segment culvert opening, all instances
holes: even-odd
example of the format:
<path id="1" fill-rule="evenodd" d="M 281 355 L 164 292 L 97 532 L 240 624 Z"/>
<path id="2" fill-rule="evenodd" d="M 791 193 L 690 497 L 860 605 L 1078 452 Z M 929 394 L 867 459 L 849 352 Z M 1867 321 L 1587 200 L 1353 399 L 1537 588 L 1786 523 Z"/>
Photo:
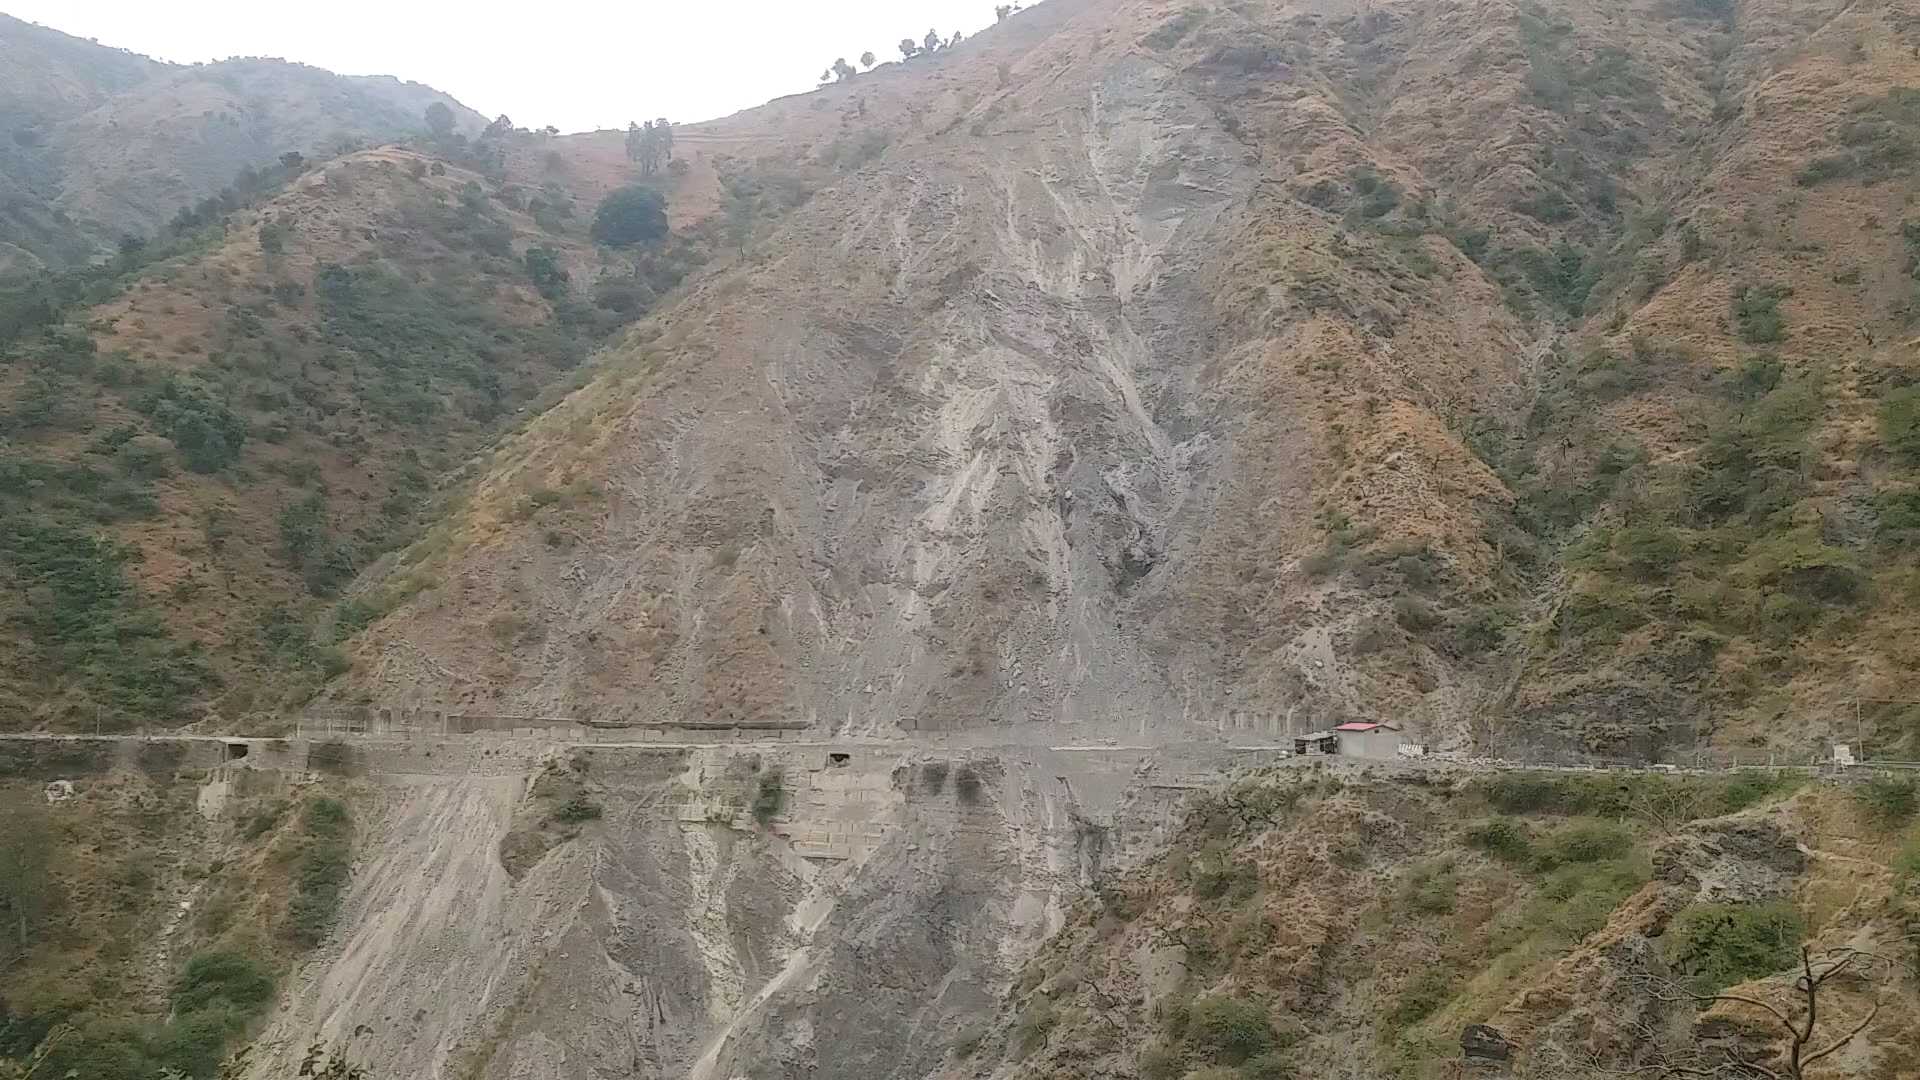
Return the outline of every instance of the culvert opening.
<path id="1" fill-rule="evenodd" d="M 851 757 L 851 753 L 841 752 L 833 752 L 828 754 L 828 758 L 827 762 L 830 767 L 844 767 L 850 763 Z"/>

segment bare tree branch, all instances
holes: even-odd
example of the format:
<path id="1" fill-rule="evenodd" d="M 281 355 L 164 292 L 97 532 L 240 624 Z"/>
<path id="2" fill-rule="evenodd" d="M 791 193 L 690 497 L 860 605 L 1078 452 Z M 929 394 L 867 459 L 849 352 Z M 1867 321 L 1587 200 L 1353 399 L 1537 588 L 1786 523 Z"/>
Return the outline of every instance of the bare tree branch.
<path id="1" fill-rule="evenodd" d="M 1729 992 L 1699 993 L 1673 980 L 1645 972 L 1641 977 L 1649 995 L 1663 1002 L 1691 1001 L 1704 1008 L 1723 1002 L 1750 1006 L 1770 1015 L 1787 1043 L 1787 1065 L 1784 1073 L 1741 1057 L 1729 1048 L 1720 1048 L 1726 1064 L 1708 1067 L 1699 1061 L 1680 1063 L 1667 1059 L 1617 1075 L 1635 1075 L 1655 1070 L 1663 1077 L 1687 1076 L 1714 1077 L 1728 1075 L 1724 1070 L 1732 1068 L 1736 1075 L 1765 1077 L 1769 1080 L 1805 1080 L 1805 1069 L 1850 1044 L 1874 1023 L 1883 1005 L 1877 981 L 1870 974 L 1865 976 L 1875 987 L 1871 1008 L 1865 1017 L 1820 1049 L 1808 1052 L 1821 1021 L 1821 992 L 1829 982 L 1843 975 L 1856 974 L 1869 963 L 1884 969 L 1882 975 L 1890 974 L 1899 966 L 1889 958 L 1869 951 L 1851 948 L 1830 949 L 1817 955 L 1805 944 L 1800 949 L 1800 970 L 1791 987 L 1802 1002 L 1797 1009 L 1789 1010 L 1753 996 Z"/>

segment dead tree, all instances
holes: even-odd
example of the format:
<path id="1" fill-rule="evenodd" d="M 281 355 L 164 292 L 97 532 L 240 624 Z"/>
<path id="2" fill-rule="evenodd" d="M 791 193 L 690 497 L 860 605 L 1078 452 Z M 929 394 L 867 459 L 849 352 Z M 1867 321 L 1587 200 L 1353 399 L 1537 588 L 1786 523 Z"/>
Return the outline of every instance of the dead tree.
<path id="1" fill-rule="evenodd" d="M 1874 1023 L 1883 1005 L 1883 981 L 1895 966 L 1891 960 L 1878 954 L 1851 948 L 1828 949 L 1816 955 L 1804 944 L 1800 950 L 1801 971 L 1793 983 L 1794 1003 L 1783 1007 L 1749 995 L 1722 991 L 1709 994 L 1697 993 L 1672 980 L 1648 975 L 1649 990 L 1656 999 L 1671 1002 L 1689 1001 L 1704 1009 L 1724 1002 L 1760 1010 L 1786 1043 L 1785 1064 L 1780 1070 L 1742 1057 L 1726 1046 L 1716 1052 L 1702 1046 L 1617 1075 L 1649 1075 L 1657 1077 L 1695 1077 L 1717 1080 L 1758 1077 L 1767 1080 L 1806 1080 L 1806 1069 L 1846 1047 Z M 1872 990 L 1872 1004 L 1865 1016 L 1837 1035 L 1821 1030 L 1823 995 L 1832 981 L 1843 976 L 1860 977 Z"/>

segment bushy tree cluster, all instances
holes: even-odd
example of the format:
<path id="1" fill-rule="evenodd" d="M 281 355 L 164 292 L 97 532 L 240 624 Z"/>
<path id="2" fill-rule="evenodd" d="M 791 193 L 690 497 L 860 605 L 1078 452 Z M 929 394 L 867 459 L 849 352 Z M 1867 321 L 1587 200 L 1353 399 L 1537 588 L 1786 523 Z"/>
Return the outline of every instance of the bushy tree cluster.
<path id="1" fill-rule="evenodd" d="M 903 58 L 909 60 L 919 56 L 928 55 L 940 50 L 958 45 L 963 39 L 963 35 L 957 31 L 949 38 L 943 40 L 935 30 L 930 29 L 922 40 L 917 43 L 911 37 L 903 38 L 898 46 Z"/>
<path id="2" fill-rule="evenodd" d="M 623 248 L 641 245 L 652 246 L 665 239 L 669 231 L 665 198 L 657 191 L 641 184 L 619 189 L 608 195 L 598 206 L 590 233 L 596 242 L 609 247 Z"/>
<path id="3" fill-rule="evenodd" d="M 626 151 L 628 159 L 638 165 L 643 176 L 653 176 L 662 165 L 673 161 L 674 127 L 665 117 L 641 123 L 630 122 L 626 138 Z"/>

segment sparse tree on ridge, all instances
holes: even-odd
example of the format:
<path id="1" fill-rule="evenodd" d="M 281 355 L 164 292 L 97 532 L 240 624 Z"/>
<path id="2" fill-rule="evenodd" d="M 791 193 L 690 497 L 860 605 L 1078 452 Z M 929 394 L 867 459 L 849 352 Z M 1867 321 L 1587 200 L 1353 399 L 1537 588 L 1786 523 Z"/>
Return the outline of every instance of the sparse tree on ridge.
<path id="1" fill-rule="evenodd" d="M 424 118 L 429 130 L 435 137 L 444 138 L 453 132 L 455 125 L 455 118 L 451 109 L 443 102 L 435 101 L 426 108 Z"/>
<path id="2" fill-rule="evenodd" d="M 654 120 L 654 132 L 664 160 L 670 163 L 673 159 L 674 131 L 673 124 L 663 116 Z"/>
<path id="3" fill-rule="evenodd" d="M 937 50 L 942 46 L 942 42 L 939 36 L 935 30 L 930 29 L 927 34 L 923 42 L 923 51 L 930 53 Z"/>
<path id="4" fill-rule="evenodd" d="M 899 49 L 904 59 L 911 59 L 920 53 L 920 47 L 910 38 L 903 38 L 899 44 Z"/>
<path id="5" fill-rule="evenodd" d="M 842 81 L 849 79 L 857 74 L 857 70 L 843 58 L 838 58 L 834 63 L 831 70 L 836 79 Z"/>
<path id="6" fill-rule="evenodd" d="M 653 120 L 642 124 L 630 122 L 626 138 L 626 152 L 629 160 L 638 165 L 643 176 L 652 176 L 657 172 L 661 162 L 663 147 L 663 133 Z M 664 141 L 670 141 L 671 135 L 664 137 Z"/>
<path id="7" fill-rule="evenodd" d="M 875 54 L 871 50 L 863 52 L 858 61 L 862 67 L 870 69 L 874 66 L 877 61 Z"/>

